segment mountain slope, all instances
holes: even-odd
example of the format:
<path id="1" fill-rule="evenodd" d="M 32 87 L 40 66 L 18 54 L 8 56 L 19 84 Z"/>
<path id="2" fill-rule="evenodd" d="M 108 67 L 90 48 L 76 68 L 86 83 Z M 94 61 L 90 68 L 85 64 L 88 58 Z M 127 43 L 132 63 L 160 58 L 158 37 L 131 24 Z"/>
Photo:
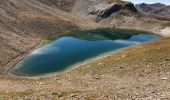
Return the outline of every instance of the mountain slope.
<path id="1" fill-rule="evenodd" d="M 93 28 L 102 26 L 100 25 L 99 25 L 89 20 L 83 19 L 79 17 L 76 17 L 59 9 L 56 5 L 50 6 L 46 1 L 44 4 L 43 0 L 1 0 L 0 3 L 0 53 L 0 66 L 4 66 L 10 61 L 20 55 L 26 52 L 30 49 L 34 47 L 38 44 L 43 40 L 57 33 L 65 32 L 66 31 L 81 27 L 82 28 Z M 52 3 L 53 0 L 48 0 L 49 3 Z"/>
<path id="2" fill-rule="evenodd" d="M 167 34 L 170 34 L 170 32 L 166 32 L 165 34 L 163 30 L 167 27 L 169 27 L 170 23 L 169 25 L 170 18 L 169 18 L 165 16 L 163 17 L 159 15 L 157 16 L 150 14 L 141 13 L 141 12 L 138 8 L 137 10 L 135 6 L 133 3 L 124 1 L 116 0 L 77 0 L 74 4 L 70 13 L 74 14 L 74 15 L 82 17 L 86 19 L 89 19 L 96 22 L 101 24 L 107 26 L 115 28 L 124 28 L 137 29 L 141 29 L 154 32 L 164 36 L 167 36 Z M 148 10 L 153 9 L 164 6 L 164 5 L 159 4 L 155 4 L 151 6 L 153 7 L 152 8 L 148 6 L 144 9 Z M 144 6 L 146 5 L 145 3 Z"/>

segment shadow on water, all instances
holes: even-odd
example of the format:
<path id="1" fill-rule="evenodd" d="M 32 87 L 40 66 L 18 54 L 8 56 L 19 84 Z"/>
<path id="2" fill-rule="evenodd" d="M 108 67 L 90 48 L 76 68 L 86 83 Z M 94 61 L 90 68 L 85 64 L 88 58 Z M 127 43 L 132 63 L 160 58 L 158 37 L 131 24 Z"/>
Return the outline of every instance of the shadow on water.
<path id="1" fill-rule="evenodd" d="M 103 40 L 108 39 L 112 40 L 119 39 L 125 39 L 129 38 L 133 35 L 138 34 L 150 34 L 150 33 L 142 31 L 134 30 L 117 29 L 104 28 L 106 29 L 97 29 L 81 30 L 73 30 L 73 31 L 62 34 L 58 34 L 55 36 L 51 38 L 47 41 L 47 44 L 61 37 L 73 37 L 81 39 L 94 41 L 95 40 Z"/>

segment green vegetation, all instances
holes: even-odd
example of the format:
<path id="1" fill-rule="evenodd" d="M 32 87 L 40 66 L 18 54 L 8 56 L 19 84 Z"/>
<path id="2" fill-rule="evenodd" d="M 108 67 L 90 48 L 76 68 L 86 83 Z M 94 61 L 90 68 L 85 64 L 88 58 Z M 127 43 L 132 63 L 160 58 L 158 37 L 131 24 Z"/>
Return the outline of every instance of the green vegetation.
<path id="1" fill-rule="evenodd" d="M 3 68 L 0 64 L 0 72 L 2 72 L 4 67 Z"/>
<path id="2" fill-rule="evenodd" d="M 70 33 L 68 31 L 66 32 L 57 34 L 51 37 L 44 41 L 44 43 L 45 45 L 50 43 L 57 39 L 58 38 L 65 35 L 66 34 Z"/>

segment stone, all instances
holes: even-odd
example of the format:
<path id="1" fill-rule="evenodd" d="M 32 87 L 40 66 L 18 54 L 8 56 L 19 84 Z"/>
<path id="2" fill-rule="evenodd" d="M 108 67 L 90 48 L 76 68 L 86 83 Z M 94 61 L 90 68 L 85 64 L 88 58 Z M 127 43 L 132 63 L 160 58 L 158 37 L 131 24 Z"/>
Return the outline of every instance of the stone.
<path id="1" fill-rule="evenodd" d="M 62 84 L 61 80 L 60 82 L 59 80 L 58 84 Z"/>
<path id="2" fill-rule="evenodd" d="M 100 77 L 95 77 L 95 79 L 100 79 Z"/>
<path id="3" fill-rule="evenodd" d="M 103 65 L 103 63 L 99 63 L 96 65 Z"/>
<path id="4" fill-rule="evenodd" d="M 51 95 L 58 95 L 58 93 L 51 93 Z"/>
<path id="5" fill-rule="evenodd" d="M 158 50 L 162 49 L 160 48 L 160 47 L 156 49 Z"/>
<path id="6" fill-rule="evenodd" d="M 40 86 L 45 84 L 42 82 L 37 81 L 36 83 L 39 87 Z"/>
<path id="7" fill-rule="evenodd" d="M 45 84 L 43 82 L 39 82 L 39 86 L 40 86 Z"/>
<path id="8" fill-rule="evenodd" d="M 122 58 L 125 58 L 126 56 L 127 55 L 122 55 Z"/>
<path id="9" fill-rule="evenodd" d="M 59 92 L 59 93 L 54 92 L 50 94 L 53 96 L 55 96 L 62 97 L 63 95 L 63 93 Z"/>
<path id="10" fill-rule="evenodd" d="M 78 96 L 76 95 L 78 94 L 73 94 L 73 93 L 69 96 L 74 97 Z"/>
<path id="11" fill-rule="evenodd" d="M 167 80 L 169 78 L 164 77 L 160 79 L 164 80 Z"/>
<path id="12" fill-rule="evenodd" d="M 118 68 L 123 69 L 125 68 L 121 66 L 121 67 Z"/>
<path id="13" fill-rule="evenodd" d="M 37 81 L 36 84 L 39 84 L 39 81 Z"/>

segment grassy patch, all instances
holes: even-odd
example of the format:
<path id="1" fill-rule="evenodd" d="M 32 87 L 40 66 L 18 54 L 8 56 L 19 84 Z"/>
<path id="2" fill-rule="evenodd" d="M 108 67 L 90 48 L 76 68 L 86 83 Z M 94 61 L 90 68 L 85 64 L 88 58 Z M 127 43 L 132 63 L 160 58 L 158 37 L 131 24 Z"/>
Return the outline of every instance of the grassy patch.
<path id="1" fill-rule="evenodd" d="M 163 24 L 162 27 L 163 29 L 167 27 L 170 27 L 170 22 Z"/>
<path id="2" fill-rule="evenodd" d="M 1 64 L 0 67 L 0 71 L 1 73 L 4 69 L 4 66 L 3 68 Z"/>
<path id="3" fill-rule="evenodd" d="M 24 97 L 32 95 L 34 92 L 33 90 L 29 89 L 29 90 L 22 92 L 16 92 L 2 93 L 1 91 L 0 96 L 0 98 L 3 100 L 9 100 L 11 98 L 16 99 L 16 100 Z"/>

